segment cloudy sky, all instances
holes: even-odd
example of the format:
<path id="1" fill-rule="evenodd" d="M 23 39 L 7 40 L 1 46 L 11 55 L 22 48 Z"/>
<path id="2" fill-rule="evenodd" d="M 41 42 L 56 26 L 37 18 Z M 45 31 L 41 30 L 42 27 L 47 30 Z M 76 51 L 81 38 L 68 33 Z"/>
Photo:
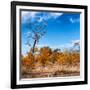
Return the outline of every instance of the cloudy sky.
<path id="1" fill-rule="evenodd" d="M 42 11 L 44 12 L 36 11 L 21 11 L 21 45 L 22 45 L 21 49 L 22 54 L 26 54 L 28 51 L 29 50 L 26 44 L 25 44 L 27 41 L 27 33 L 31 33 L 32 34 L 31 30 L 35 27 L 34 26 L 32 27 L 31 28 L 31 24 L 35 22 L 36 18 L 39 17 L 38 19 L 38 23 L 42 24 L 43 22 L 44 19 L 47 23 L 47 27 L 45 27 L 46 33 L 39 41 L 40 42 L 36 45 L 39 47 L 48 46 L 55 49 L 56 48 L 65 49 L 63 48 L 68 48 L 72 47 L 74 43 L 79 42 L 80 38 L 80 14 L 78 13 L 69 13 L 61 12 L 63 13 L 59 12 L 46 12 Z M 33 42 L 32 38 L 30 41 L 31 45 Z"/>

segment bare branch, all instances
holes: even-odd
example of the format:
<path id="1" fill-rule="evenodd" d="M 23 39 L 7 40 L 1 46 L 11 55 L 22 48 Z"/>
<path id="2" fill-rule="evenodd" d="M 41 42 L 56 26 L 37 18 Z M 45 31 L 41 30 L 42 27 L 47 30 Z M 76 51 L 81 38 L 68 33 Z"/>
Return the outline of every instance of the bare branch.
<path id="1" fill-rule="evenodd" d="M 28 25 L 27 29 L 28 27 L 30 31 L 31 29 L 31 32 L 28 32 L 26 36 L 27 36 L 27 41 L 26 46 L 27 44 L 30 48 L 31 44 L 30 43 L 30 39 L 31 37 L 34 41 L 33 40 L 32 51 L 33 55 L 34 54 L 34 50 L 35 46 L 39 41 L 39 40 L 43 35 L 44 37 L 44 35 L 46 32 L 45 27 L 46 29 L 47 24 L 45 20 L 42 19 L 42 21 L 40 21 L 40 17 L 36 17 L 36 20 L 34 22 L 30 22 L 30 19 L 27 24 L 28 24 L 27 27 Z M 30 24 L 30 27 L 29 26 Z"/>

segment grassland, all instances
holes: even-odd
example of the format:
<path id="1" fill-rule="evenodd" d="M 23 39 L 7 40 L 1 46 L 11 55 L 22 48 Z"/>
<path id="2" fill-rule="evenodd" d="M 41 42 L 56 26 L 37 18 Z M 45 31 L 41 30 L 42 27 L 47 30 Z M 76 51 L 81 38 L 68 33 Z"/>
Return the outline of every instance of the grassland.
<path id="1" fill-rule="evenodd" d="M 61 51 L 57 49 L 58 50 L 52 50 L 52 49 L 48 47 L 44 47 L 40 49 L 41 50 L 36 49 L 36 52 L 39 52 L 36 54 L 32 54 L 32 52 L 31 51 L 27 53 L 27 55 L 21 57 L 21 70 L 20 77 L 23 78 L 37 78 L 52 77 L 62 77 L 75 76 L 79 76 L 80 74 L 80 53 L 75 51 L 68 51 L 66 50 L 62 52 Z"/>

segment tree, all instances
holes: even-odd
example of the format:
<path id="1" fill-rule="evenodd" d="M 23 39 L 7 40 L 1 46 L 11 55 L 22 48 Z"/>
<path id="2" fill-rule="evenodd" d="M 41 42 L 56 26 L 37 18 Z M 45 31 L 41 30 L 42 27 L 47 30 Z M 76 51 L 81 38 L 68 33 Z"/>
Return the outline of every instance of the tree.
<path id="1" fill-rule="evenodd" d="M 45 35 L 46 31 L 45 29 L 47 25 L 46 21 L 43 19 L 40 23 L 39 19 L 40 21 L 40 17 L 36 17 L 34 22 L 32 22 L 28 23 L 28 27 L 29 25 L 31 26 L 26 28 L 28 28 L 32 31 L 28 33 L 27 38 L 27 43 L 26 44 L 30 47 L 31 46 L 30 42 L 30 38 L 32 38 L 33 39 L 32 50 L 33 55 L 34 53 L 35 47 L 36 45 L 39 41 L 41 37 Z"/>

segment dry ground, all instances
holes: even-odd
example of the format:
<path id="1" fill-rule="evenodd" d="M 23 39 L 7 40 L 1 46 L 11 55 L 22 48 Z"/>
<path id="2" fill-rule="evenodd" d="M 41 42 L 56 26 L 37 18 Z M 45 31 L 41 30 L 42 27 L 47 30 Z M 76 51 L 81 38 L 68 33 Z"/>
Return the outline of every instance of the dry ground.
<path id="1" fill-rule="evenodd" d="M 69 65 L 71 64 L 63 65 L 56 64 L 50 65 L 48 65 L 44 67 L 43 66 L 39 66 L 35 65 L 35 67 L 31 70 L 29 67 L 27 68 L 23 66 L 21 68 L 21 78 L 35 78 L 50 77 L 62 77 L 75 76 L 79 76 L 80 74 L 80 64 L 78 63 L 74 64 Z"/>

